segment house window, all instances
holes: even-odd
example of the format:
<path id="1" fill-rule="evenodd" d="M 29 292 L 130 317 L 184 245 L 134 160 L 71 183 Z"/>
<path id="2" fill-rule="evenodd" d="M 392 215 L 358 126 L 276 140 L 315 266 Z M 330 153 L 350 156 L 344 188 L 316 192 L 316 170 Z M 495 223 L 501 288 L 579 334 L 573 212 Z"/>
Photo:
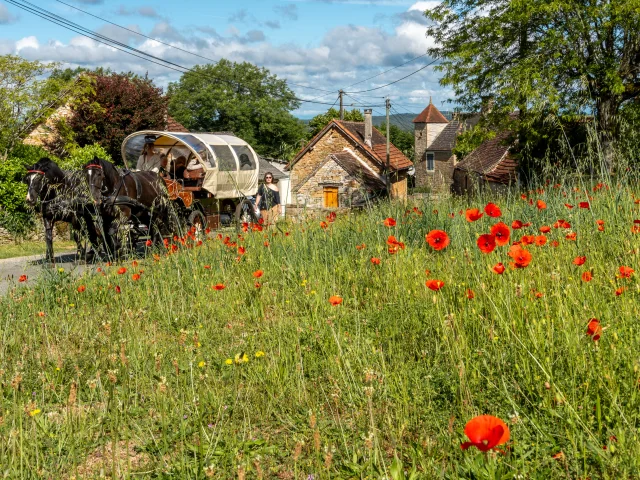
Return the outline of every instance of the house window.
<path id="1" fill-rule="evenodd" d="M 426 159 L 427 171 L 432 172 L 435 170 L 435 154 L 432 152 L 427 152 L 426 155 Z"/>
<path id="2" fill-rule="evenodd" d="M 324 198 L 324 208 L 338 208 L 339 204 L 338 203 L 338 187 L 323 186 Z"/>

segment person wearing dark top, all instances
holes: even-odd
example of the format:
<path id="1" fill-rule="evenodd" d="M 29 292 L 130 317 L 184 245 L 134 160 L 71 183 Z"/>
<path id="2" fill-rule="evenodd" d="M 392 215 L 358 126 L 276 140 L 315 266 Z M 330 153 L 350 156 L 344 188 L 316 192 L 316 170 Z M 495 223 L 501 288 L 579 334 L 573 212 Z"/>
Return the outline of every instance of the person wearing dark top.
<path id="1" fill-rule="evenodd" d="M 270 171 L 264 174 L 264 183 L 260 185 L 256 199 L 256 204 L 260 210 L 265 225 L 271 225 L 276 221 L 280 213 L 280 197 L 278 187 L 273 182 L 273 175 Z"/>

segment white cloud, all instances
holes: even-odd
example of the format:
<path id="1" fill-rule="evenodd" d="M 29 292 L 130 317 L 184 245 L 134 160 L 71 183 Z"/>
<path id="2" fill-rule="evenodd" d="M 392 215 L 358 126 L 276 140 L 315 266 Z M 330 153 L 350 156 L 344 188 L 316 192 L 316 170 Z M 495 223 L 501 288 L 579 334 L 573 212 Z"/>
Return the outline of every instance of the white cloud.
<path id="1" fill-rule="evenodd" d="M 438 1 L 419 1 L 409 7 L 408 11 L 418 11 L 423 12 L 427 10 L 430 10 L 438 6 L 442 2 Z"/>
<path id="2" fill-rule="evenodd" d="M 35 36 L 31 36 L 18 40 L 16 43 L 16 51 L 19 52 L 22 50 L 30 48 L 38 50 L 39 46 L 39 42 Z"/>

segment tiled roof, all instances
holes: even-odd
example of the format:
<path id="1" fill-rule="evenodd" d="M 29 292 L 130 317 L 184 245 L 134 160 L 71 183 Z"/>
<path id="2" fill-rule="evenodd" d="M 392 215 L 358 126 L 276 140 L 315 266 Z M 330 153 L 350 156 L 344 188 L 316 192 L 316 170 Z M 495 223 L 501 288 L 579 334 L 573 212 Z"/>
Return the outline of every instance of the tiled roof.
<path id="1" fill-rule="evenodd" d="M 384 168 L 386 165 L 386 137 L 378 130 L 374 126 L 372 129 L 372 146 L 370 149 L 364 142 L 364 122 L 334 121 L 345 128 L 351 135 L 355 139 L 361 144 L 361 146 L 374 155 Z M 390 143 L 390 168 L 397 170 L 403 170 L 411 167 L 413 164 L 399 149 Z"/>
<path id="2" fill-rule="evenodd" d="M 440 111 L 431 103 L 413 120 L 413 123 L 448 123 L 448 121 Z"/>
<path id="3" fill-rule="evenodd" d="M 182 132 L 187 133 L 190 131 L 189 130 L 169 115 L 167 115 L 166 120 L 166 131 L 171 132 Z"/>
<path id="4" fill-rule="evenodd" d="M 515 180 L 516 175 L 517 163 L 510 154 L 509 151 L 513 143 L 508 142 L 511 132 L 506 131 L 497 135 L 493 139 L 486 141 L 482 144 L 456 165 L 456 169 L 477 173 L 483 175 L 487 180 L 502 183 L 508 183 Z"/>
<path id="5" fill-rule="evenodd" d="M 364 163 L 360 160 L 349 151 L 342 151 L 344 152 L 330 154 L 330 157 L 334 159 L 340 166 L 352 176 L 360 180 L 367 185 L 372 187 L 377 190 L 386 188 L 385 180 L 373 172 L 363 164 Z"/>
<path id="6" fill-rule="evenodd" d="M 429 151 L 448 151 L 453 150 L 458 133 L 461 128 L 460 121 L 454 120 L 447 125 L 433 142 L 428 148 Z"/>
<path id="7" fill-rule="evenodd" d="M 260 156 L 259 157 L 259 179 L 261 182 L 266 172 L 271 172 L 274 179 L 277 180 L 290 177 L 287 173 L 282 172 L 279 168 L 273 165 L 266 159 Z"/>

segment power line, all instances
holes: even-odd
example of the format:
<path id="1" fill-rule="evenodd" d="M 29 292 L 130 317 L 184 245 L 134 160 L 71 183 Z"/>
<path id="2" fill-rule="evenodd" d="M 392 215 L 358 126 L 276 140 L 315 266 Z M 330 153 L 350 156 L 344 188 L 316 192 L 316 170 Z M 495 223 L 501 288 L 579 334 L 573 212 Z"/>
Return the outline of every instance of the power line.
<path id="1" fill-rule="evenodd" d="M 345 92 L 345 94 L 350 93 L 355 93 L 355 94 L 368 92 L 378 90 L 389 86 L 399 82 L 414 75 L 419 72 L 427 68 L 437 61 L 437 59 L 434 59 L 426 65 L 415 71 L 405 76 L 394 81 L 381 86 L 365 90 L 358 91 L 354 92 Z"/>
<path id="2" fill-rule="evenodd" d="M 78 7 L 62 1 L 63 0 L 54 0 L 59 3 L 83 13 L 129 32 L 133 33 L 142 37 L 159 43 L 174 49 L 181 51 L 214 63 L 215 64 L 219 63 L 219 61 L 176 46 L 153 37 L 148 36 L 140 32 L 128 28 L 104 18 L 91 13 Z M 303 88 L 325 92 L 332 93 L 334 92 L 314 87 L 294 83 L 287 80 L 289 84 Z"/>
<path id="3" fill-rule="evenodd" d="M 189 72 L 207 77 L 215 78 L 216 81 L 227 83 L 232 83 L 223 79 L 204 74 L 195 70 L 156 56 L 130 46 L 106 36 L 85 28 L 60 16 L 48 11 L 25 0 L 7 0 L 7 2 L 23 10 L 33 14 L 48 21 L 92 40 L 133 56 L 183 74 Z M 332 105 L 331 103 L 299 98 L 292 95 L 291 100 L 307 103 L 327 105 Z M 286 98 L 281 95 L 275 95 L 281 98 Z"/>
<path id="4" fill-rule="evenodd" d="M 425 53 L 423 54 L 413 58 L 410 60 L 402 64 L 372 76 L 367 78 L 363 80 L 352 84 L 344 88 L 349 88 L 356 85 L 360 84 L 377 77 L 394 70 L 410 63 L 414 61 L 427 55 L 429 53 Z M 358 92 L 353 92 L 356 93 Z"/>

